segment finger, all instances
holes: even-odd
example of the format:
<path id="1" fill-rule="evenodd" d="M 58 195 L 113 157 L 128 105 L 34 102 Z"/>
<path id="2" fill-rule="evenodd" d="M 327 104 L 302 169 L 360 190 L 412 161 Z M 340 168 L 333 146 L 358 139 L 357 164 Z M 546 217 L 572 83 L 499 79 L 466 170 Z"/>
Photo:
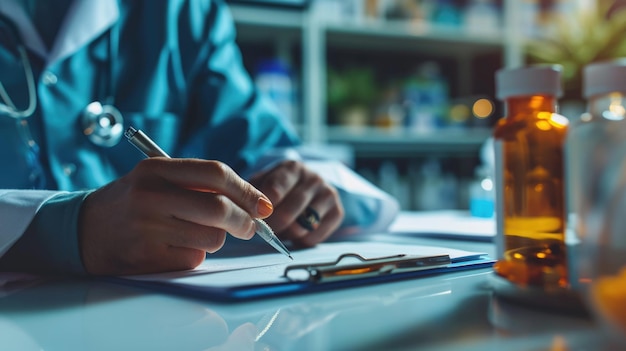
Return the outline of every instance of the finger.
<path id="1" fill-rule="evenodd" d="M 145 274 L 167 272 L 193 269 L 202 263 L 206 257 L 206 253 L 201 250 L 187 248 L 163 246 L 160 249 L 151 251 L 152 258 L 144 260 L 139 260 L 137 256 L 133 256 L 134 260 L 121 267 L 109 266 L 112 270 L 114 267 L 114 272 L 103 272 L 94 274 L 107 274 L 124 275 Z"/>
<path id="2" fill-rule="evenodd" d="M 195 224 L 198 226 L 210 228 L 218 228 L 228 232 L 234 236 L 243 239 L 249 239 L 254 235 L 256 226 L 251 216 L 226 196 L 215 193 L 209 193 L 177 188 L 169 188 L 159 192 L 149 192 L 143 195 L 142 199 L 147 202 L 157 206 L 154 210 L 167 218 L 174 218 Z"/>
<path id="3" fill-rule="evenodd" d="M 268 172 L 259 177 L 253 179 L 258 189 L 269 198 L 275 207 L 279 205 L 298 183 L 304 170 L 301 163 L 294 161 L 285 161 L 280 164 Z"/>
<path id="4" fill-rule="evenodd" d="M 320 219 L 320 223 L 318 227 L 313 230 L 309 230 L 296 222 L 291 223 L 281 234 L 286 240 L 291 240 L 295 245 L 307 247 L 312 246 L 327 239 L 340 225 L 344 215 L 344 210 L 335 192 L 329 188 L 326 192 L 321 192 L 312 200 L 308 206 L 318 212 Z"/>
<path id="5" fill-rule="evenodd" d="M 115 250 L 116 254 L 106 256 L 106 264 L 103 264 L 105 260 L 102 257 L 100 264 L 86 267 L 90 274 L 101 275 L 119 275 L 142 274 L 190 269 L 194 268 L 204 261 L 206 254 L 205 250 L 186 247 L 173 246 L 168 243 L 171 230 L 169 226 L 154 222 L 151 226 L 145 226 L 146 233 L 149 233 L 149 238 L 144 235 L 136 236 L 131 240 L 115 247 L 109 248 L 109 251 Z"/>
<path id="6" fill-rule="evenodd" d="M 309 204 L 324 185 L 323 179 L 316 174 L 308 173 L 305 178 L 301 178 L 299 182 L 276 207 L 272 216 L 268 218 L 275 231 L 280 232 L 296 221 L 296 219 L 305 209 L 308 204 Z"/>
<path id="7" fill-rule="evenodd" d="M 108 258 L 106 265 L 90 270 L 91 274 L 133 274 L 169 271 L 194 268 L 203 262 L 206 252 L 215 252 L 223 246 L 226 234 L 223 230 L 207 227 L 170 217 L 160 217 L 147 222 L 143 222 L 142 226 L 137 228 L 136 232 L 126 237 L 131 240 L 108 250 L 114 250 L 119 254 Z"/>
<path id="8" fill-rule="evenodd" d="M 180 159 L 150 158 L 140 162 L 137 166 L 138 173 L 159 177 L 182 188 L 191 189 L 207 192 L 212 192 L 225 195 L 244 210 L 254 216 L 263 218 L 271 214 L 273 208 L 271 202 L 265 195 L 240 177 L 228 166 L 222 162 L 196 159 Z"/>
<path id="9" fill-rule="evenodd" d="M 222 229 L 200 225 L 182 220 L 180 220 L 172 217 L 170 227 L 172 229 L 163 235 L 163 239 L 169 246 L 183 248 L 190 248 L 211 253 L 218 251 L 224 245 L 226 238 L 226 232 Z"/>
<path id="10" fill-rule="evenodd" d="M 125 275 L 146 274 L 175 271 L 193 269 L 202 263 L 206 256 L 206 252 L 202 250 L 198 250 L 189 248 L 162 246 L 149 251 L 150 257 L 142 259 L 141 256 L 122 256 L 124 261 L 117 261 L 109 260 L 107 265 L 101 265 L 87 269 L 88 273 L 94 275 Z"/>
<path id="11" fill-rule="evenodd" d="M 332 210 L 323 217 L 318 228 L 313 231 L 307 231 L 302 235 L 300 230 L 299 235 L 290 239 L 290 240 L 295 247 L 311 247 L 328 239 L 337 229 L 341 223 L 343 216 L 342 212 L 338 210 Z M 295 222 L 289 229 L 294 231 L 298 230 L 299 231 L 301 227 Z"/>
<path id="12" fill-rule="evenodd" d="M 162 272 L 186 270 L 193 269 L 202 263 L 206 257 L 206 251 L 182 247 L 174 247 L 170 246 L 164 248 L 163 253 L 158 255 L 159 259 L 155 260 L 150 264 L 141 266 L 140 272 L 155 273 Z"/>
<path id="13" fill-rule="evenodd" d="M 144 233 L 149 233 L 150 237 L 143 236 L 138 243 L 131 244 L 119 249 L 120 253 L 119 257 L 120 263 L 109 265 L 117 274 L 137 274 L 191 269 L 196 267 L 204 261 L 207 250 L 218 249 L 222 246 L 225 239 L 225 233 L 216 229 L 200 228 L 200 226 L 171 218 L 165 221 L 154 221 L 144 227 Z"/>

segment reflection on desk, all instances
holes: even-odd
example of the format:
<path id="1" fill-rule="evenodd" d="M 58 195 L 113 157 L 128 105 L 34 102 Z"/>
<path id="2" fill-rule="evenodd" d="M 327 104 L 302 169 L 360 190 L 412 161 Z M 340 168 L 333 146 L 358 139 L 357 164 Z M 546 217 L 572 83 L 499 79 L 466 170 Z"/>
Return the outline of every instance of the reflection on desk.
<path id="1" fill-rule="evenodd" d="M 233 304 L 223 304 L 185 298 L 94 280 L 50 280 L 16 290 L 0 299 L 0 339 L 7 350 L 253 350 L 558 350 L 613 350 L 620 345 L 606 337 L 592 321 L 586 318 L 551 314 L 505 303 L 494 298 L 489 285 L 491 269 L 481 269 L 384 284 L 313 294 Z M 485 245 L 484 251 L 492 250 Z"/>

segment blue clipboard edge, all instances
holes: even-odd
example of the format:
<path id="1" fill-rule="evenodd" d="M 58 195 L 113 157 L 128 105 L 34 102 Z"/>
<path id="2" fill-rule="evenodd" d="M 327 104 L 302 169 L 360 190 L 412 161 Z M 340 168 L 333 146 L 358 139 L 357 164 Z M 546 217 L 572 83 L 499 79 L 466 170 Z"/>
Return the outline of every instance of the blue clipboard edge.
<path id="1" fill-rule="evenodd" d="M 205 286 L 201 287 L 193 286 L 184 286 L 158 282 L 133 280 L 120 277 L 102 277 L 106 281 L 139 287 L 161 292 L 218 302 L 231 303 L 250 301 L 284 296 L 314 293 L 370 285 L 379 284 L 441 274 L 486 268 L 491 268 L 496 261 L 488 256 L 482 256 L 474 259 L 458 260 L 446 266 L 417 271 L 390 274 L 358 279 L 320 283 L 284 281 L 279 283 L 259 285 L 245 285 L 229 288 Z"/>

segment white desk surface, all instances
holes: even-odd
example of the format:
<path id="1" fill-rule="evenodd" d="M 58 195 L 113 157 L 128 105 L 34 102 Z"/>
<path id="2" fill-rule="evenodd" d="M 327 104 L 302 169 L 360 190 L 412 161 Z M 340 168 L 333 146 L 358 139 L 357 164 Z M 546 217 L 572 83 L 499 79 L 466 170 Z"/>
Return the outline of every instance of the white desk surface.
<path id="1" fill-rule="evenodd" d="M 605 333 L 589 318 L 540 311 L 503 301 L 493 296 L 490 286 L 491 269 L 482 269 L 379 285 L 315 294 L 270 299 L 234 304 L 226 304 L 182 297 L 98 281 L 80 280 L 54 280 L 11 292 L 7 287 L 0 291 L 0 350 L 219 350 L 223 351 L 270 350 L 536 350 L 626 350 L 626 345 L 620 345 Z M 400 238 L 428 245 L 443 245 L 493 254 L 493 245 L 488 243 L 430 239 Z"/>

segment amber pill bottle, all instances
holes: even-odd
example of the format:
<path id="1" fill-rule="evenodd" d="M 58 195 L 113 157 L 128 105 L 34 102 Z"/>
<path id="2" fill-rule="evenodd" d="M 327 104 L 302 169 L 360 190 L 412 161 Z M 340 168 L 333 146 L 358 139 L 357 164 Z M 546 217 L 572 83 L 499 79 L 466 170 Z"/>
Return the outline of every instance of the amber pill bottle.
<path id="1" fill-rule="evenodd" d="M 497 97 L 505 103 L 505 116 L 499 120 L 494 129 L 494 142 L 496 166 L 496 212 L 497 234 L 496 238 L 498 257 L 494 270 L 497 275 L 517 285 L 535 287 L 546 290 L 567 288 L 568 284 L 567 262 L 565 241 L 564 144 L 568 126 L 568 119 L 558 113 L 558 98 L 562 95 L 560 66 L 543 65 L 499 70 L 496 74 Z"/>

